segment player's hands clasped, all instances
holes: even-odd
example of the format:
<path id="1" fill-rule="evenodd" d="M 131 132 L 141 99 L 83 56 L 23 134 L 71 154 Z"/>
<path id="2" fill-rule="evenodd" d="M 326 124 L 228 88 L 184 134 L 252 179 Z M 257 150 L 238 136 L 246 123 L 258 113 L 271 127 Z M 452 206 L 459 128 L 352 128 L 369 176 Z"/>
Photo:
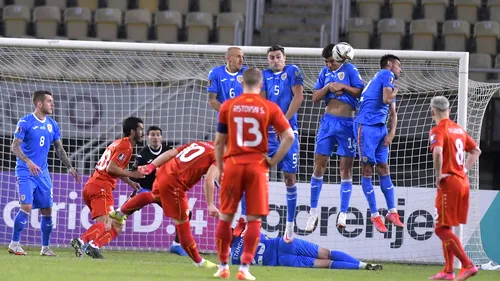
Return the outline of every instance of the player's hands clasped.
<path id="1" fill-rule="evenodd" d="M 26 163 L 30 171 L 30 174 L 37 177 L 38 173 L 42 173 L 42 172 L 39 166 L 38 166 L 33 162 L 30 160 L 28 160 L 27 163 Z"/>
<path id="2" fill-rule="evenodd" d="M 215 207 L 216 206 L 212 204 L 208 206 L 208 212 L 210 216 L 214 217 L 219 218 L 220 214 L 219 210 Z"/>
<path id="3" fill-rule="evenodd" d="M 75 168 L 71 168 L 69 171 L 70 173 L 75 179 L 77 183 L 81 183 L 81 179 L 78 173 Z"/>
<path id="4" fill-rule="evenodd" d="M 342 92 L 344 84 L 336 82 L 332 82 L 328 84 L 328 86 L 329 90 L 337 95 L 342 95 Z"/>

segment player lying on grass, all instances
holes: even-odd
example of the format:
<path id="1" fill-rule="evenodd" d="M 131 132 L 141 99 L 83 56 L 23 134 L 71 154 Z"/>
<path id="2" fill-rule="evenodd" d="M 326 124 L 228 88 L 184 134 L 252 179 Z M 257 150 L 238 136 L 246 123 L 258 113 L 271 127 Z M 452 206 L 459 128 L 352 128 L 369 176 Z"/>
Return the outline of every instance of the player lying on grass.
<path id="1" fill-rule="evenodd" d="M 363 262 L 343 252 L 331 250 L 323 248 L 316 244 L 301 239 L 295 238 L 291 243 L 285 243 L 284 237 L 268 238 L 265 234 L 261 233 L 259 243 L 252 264 L 256 265 L 271 266 L 285 266 L 292 267 L 315 268 L 346 269 L 356 270 L 360 269 L 371 270 L 382 270 L 384 266 L 377 264 L 372 264 Z M 233 240 L 231 250 L 231 261 L 233 265 L 239 265 L 241 259 L 245 231 L 238 230 L 238 226 L 233 233 Z"/>

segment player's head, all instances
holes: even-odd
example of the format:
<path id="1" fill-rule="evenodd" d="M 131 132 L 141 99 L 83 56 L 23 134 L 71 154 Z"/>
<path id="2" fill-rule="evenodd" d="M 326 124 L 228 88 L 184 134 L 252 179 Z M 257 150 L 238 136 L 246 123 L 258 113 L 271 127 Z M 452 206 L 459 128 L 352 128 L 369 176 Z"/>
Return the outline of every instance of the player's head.
<path id="1" fill-rule="evenodd" d="M 227 62 L 226 66 L 229 71 L 234 72 L 238 72 L 243 67 L 244 54 L 240 47 L 231 47 L 229 48 L 228 48 L 225 55 L 226 55 L 226 62 Z"/>
<path id="2" fill-rule="evenodd" d="M 342 64 L 334 60 L 333 55 L 333 49 L 335 46 L 336 45 L 331 43 L 329 44 L 323 48 L 322 52 L 322 56 L 324 59 L 325 63 L 329 70 L 333 71 L 338 69 Z"/>
<path id="3" fill-rule="evenodd" d="M 391 70 L 394 74 L 396 79 L 398 79 L 399 78 L 402 71 L 401 63 L 400 58 L 396 56 L 391 54 L 385 54 L 380 60 L 380 65 L 381 69 L 387 69 Z"/>
<path id="4" fill-rule="evenodd" d="M 285 66 L 286 57 L 285 54 L 285 48 L 279 45 L 274 45 L 270 47 L 269 47 L 267 51 L 267 57 L 269 66 L 273 71 L 274 72 L 279 72 L 283 70 Z"/>
<path id="5" fill-rule="evenodd" d="M 149 126 L 147 130 L 147 138 L 148 144 L 151 148 L 156 149 L 157 149 L 161 146 L 162 140 L 162 129 L 157 126 Z"/>
<path id="6" fill-rule="evenodd" d="M 54 105 L 54 101 L 51 92 L 41 90 L 43 91 L 35 91 L 32 98 L 34 106 L 36 111 L 40 111 L 43 114 L 51 114 L 53 113 Z"/>
<path id="7" fill-rule="evenodd" d="M 431 110 L 431 114 L 434 120 L 434 121 L 438 122 L 442 119 L 447 118 L 449 118 L 450 108 L 450 104 L 448 100 L 445 96 L 436 96 L 431 99 L 431 105 L 430 103 Z"/>
<path id="8" fill-rule="evenodd" d="M 141 118 L 135 117 L 129 117 L 124 120 L 122 125 L 124 137 L 130 137 L 130 139 L 137 143 L 138 142 L 142 140 L 144 127 L 143 124 L 144 123 Z"/>
<path id="9" fill-rule="evenodd" d="M 244 93 L 250 93 L 259 94 L 261 90 L 263 82 L 263 78 L 261 70 L 255 67 L 254 67 L 247 69 L 243 74 L 243 89 Z"/>

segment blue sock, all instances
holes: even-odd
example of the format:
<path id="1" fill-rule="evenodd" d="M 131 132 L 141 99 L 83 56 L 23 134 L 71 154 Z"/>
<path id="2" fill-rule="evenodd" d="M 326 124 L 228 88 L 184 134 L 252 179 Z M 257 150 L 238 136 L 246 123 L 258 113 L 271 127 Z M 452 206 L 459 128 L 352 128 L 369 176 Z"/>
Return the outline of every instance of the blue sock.
<path id="1" fill-rule="evenodd" d="M 351 270 L 355 269 L 359 269 L 359 263 L 353 263 L 337 261 L 332 261 L 330 264 L 329 268 L 332 269 L 351 269 Z"/>
<path id="2" fill-rule="evenodd" d="M 12 235 L 12 241 L 15 242 L 19 242 L 21 233 L 24 228 L 28 218 L 28 214 L 22 210 L 19 210 L 14 220 L 14 225 Z"/>
<path id="3" fill-rule="evenodd" d="M 362 189 L 365 196 L 367 200 L 370 210 L 371 214 L 378 212 L 377 204 L 376 203 L 376 199 L 371 177 L 370 178 L 364 177 L 362 177 L 361 181 L 362 185 Z"/>
<path id="4" fill-rule="evenodd" d="M 297 189 L 296 185 L 291 186 L 293 187 L 286 187 L 287 193 L 286 197 L 287 199 L 287 222 L 292 222 L 292 224 L 295 220 L 296 209 L 297 201 Z"/>
<path id="5" fill-rule="evenodd" d="M 245 215 L 246 217 L 246 198 L 244 192 L 241 200 L 241 215 Z"/>
<path id="6" fill-rule="evenodd" d="M 41 234 L 42 242 L 42 246 L 49 246 L 50 235 L 52 231 L 53 227 L 52 218 L 51 216 L 42 216 L 41 219 L 41 228 L 42 236 Z"/>
<path id="7" fill-rule="evenodd" d="M 379 176 L 380 184 L 382 192 L 384 195 L 388 207 L 388 211 L 395 208 L 395 193 L 394 186 L 391 180 L 390 175 L 386 175 L 384 176 Z"/>
<path id="8" fill-rule="evenodd" d="M 346 180 L 341 180 L 340 193 L 340 200 L 341 198 L 340 207 L 340 212 L 347 213 L 348 208 L 350 203 L 350 200 L 352 192 L 352 179 L 348 179 Z"/>
<path id="9" fill-rule="evenodd" d="M 329 258 L 333 261 L 340 261 L 357 264 L 359 265 L 360 261 L 352 256 L 344 252 L 340 251 L 330 250 Z"/>
<path id="10" fill-rule="evenodd" d="M 311 191 L 310 202 L 311 208 L 317 208 L 320 194 L 321 192 L 323 181 L 323 177 L 315 177 L 314 174 L 311 178 Z"/>

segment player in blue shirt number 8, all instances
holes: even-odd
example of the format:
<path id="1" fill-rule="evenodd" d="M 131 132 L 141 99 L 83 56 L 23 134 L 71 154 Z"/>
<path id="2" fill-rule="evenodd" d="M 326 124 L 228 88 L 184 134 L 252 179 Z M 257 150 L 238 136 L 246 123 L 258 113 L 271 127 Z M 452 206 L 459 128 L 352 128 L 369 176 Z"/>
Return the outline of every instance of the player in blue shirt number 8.
<path id="1" fill-rule="evenodd" d="M 337 148 L 336 154 L 340 157 L 340 170 L 341 184 L 340 193 L 341 203 L 337 226 L 341 228 L 345 227 L 348 209 L 352 188 L 352 171 L 353 163 L 356 152 L 355 137 L 352 130 L 355 111 L 358 103 L 358 99 L 364 87 L 364 83 L 356 67 L 347 61 L 335 61 L 332 55 L 334 44 L 329 44 L 324 48 L 322 54 L 326 65 L 321 71 L 313 91 L 313 101 L 317 103 L 324 99 L 326 106 L 325 113 L 321 120 L 316 139 L 314 170 L 311 179 L 310 215 L 307 221 L 305 231 L 313 231 L 318 218 L 318 203 L 323 181 L 323 176 L 329 160 L 333 153 L 336 144 Z"/>
<path id="2" fill-rule="evenodd" d="M 396 106 L 395 103 L 398 90 L 395 86 L 396 79 L 398 79 L 402 70 L 400 59 L 393 55 L 389 54 L 382 57 L 380 61 L 381 70 L 376 74 L 367 85 L 361 96 L 359 110 L 355 120 L 354 133 L 357 135 L 360 160 L 362 164 L 362 177 L 361 182 L 363 191 L 368 202 L 371 213 L 371 220 L 378 231 L 384 233 L 388 231 L 378 211 L 372 181 L 373 169 L 373 165 L 376 165 L 376 169 L 379 176 L 380 186 L 383 193 L 389 210 L 386 219 L 398 227 L 404 227 L 395 208 L 394 187 L 390 177 L 388 163 L 389 147 L 395 135 L 397 120 Z M 387 131 L 386 122 L 390 121 L 390 132 Z"/>
<path id="3" fill-rule="evenodd" d="M 51 144 L 54 143 L 55 150 L 61 161 L 79 184 L 81 182 L 79 176 L 73 167 L 62 145 L 59 126 L 56 121 L 46 115 L 53 114 L 54 103 L 52 95 L 49 91 L 35 91 L 33 95 L 34 112 L 23 117 L 19 121 L 14 133 L 14 138 L 11 149 L 17 158 L 15 171 L 16 181 L 19 191 L 21 207 L 14 220 L 12 239 L 8 247 L 8 252 L 17 255 L 26 255 L 19 242 L 21 233 L 28 221 L 28 217 L 32 209 L 40 209 L 41 215 L 41 239 L 42 245 L 41 256 L 57 256 L 49 247 L 49 241 L 53 226 L 52 220 L 53 188 L 48 169 L 47 159 Z"/>
<path id="4" fill-rule="evenodd" d="M 209 95 L 209 105 L 218 112 L 222 103 L 227 100 L 235 97 L 241 95 L 243 90 L 241 82 L 243 81 L 243 73 L 247 68 L 247 66 L 243 66 L 244 54 L 240 48 L 236 47 L 229 47 L 226 52 L 226 65 L 217 66 L 210 71 L 208 78 L 208 84 L 207 91 Z"/>

